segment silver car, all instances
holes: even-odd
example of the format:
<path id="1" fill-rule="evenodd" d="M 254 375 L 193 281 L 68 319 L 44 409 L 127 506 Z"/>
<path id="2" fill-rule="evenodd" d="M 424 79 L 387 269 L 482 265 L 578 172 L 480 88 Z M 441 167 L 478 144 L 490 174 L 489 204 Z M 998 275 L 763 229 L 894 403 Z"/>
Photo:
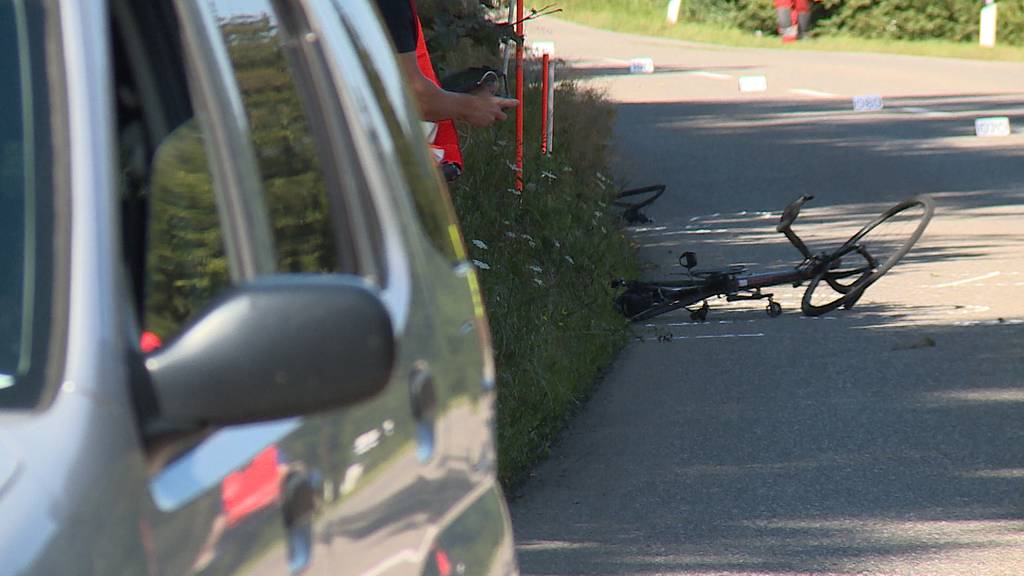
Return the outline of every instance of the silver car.
<path id="1" fill-rule="evenodd" d="M 385 32 L 366 0 L 0 0 L 0 528 L 0 575 L 363 574 L 515 574 L 516 568 L 508 513 L 496 477 L 493 362 L 483 304 L 448 198 L 429 155 Z"/>

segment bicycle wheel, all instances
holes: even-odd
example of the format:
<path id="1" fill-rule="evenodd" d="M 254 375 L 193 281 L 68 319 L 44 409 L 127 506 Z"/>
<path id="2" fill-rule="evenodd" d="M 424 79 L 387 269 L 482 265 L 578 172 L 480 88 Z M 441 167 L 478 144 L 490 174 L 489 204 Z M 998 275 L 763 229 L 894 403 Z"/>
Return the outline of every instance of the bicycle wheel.
<path id="1" fill-rule="evenodd" d="M 697 279 L 685 279 L 681 280 L 665 280 L 651 283 L 641 282 L 634 282 L 630 284 L 626 291 L 616 299 L 617 308 L 632 321 L 645 320 L 700 301 L 707 297 L 707 291 L 706 283 Z"/>
<path id="2" fill-rule="evenodd" d="M 817 316 L 833 310 L 841 306 L 852 307 L 866 289 L 894 266 L 920 238 L 934 214 L 934 203 L 929 196 L 916 196 L 903 201 L 892 207 L 864 227 L 827 258 L 822 270 L 812 278 L 803 296 L 801 307 L 804 315 Z"/>
<path id="3" fill-rule="evenodd" d="M 648 319 L 680 308 L 691 305 L 706 299 L 706 295 L 699 291 L 686 291 L 686 293 L 653 305 L 640 313 L 630 317 L 630 321 L 639 321 Z"/>

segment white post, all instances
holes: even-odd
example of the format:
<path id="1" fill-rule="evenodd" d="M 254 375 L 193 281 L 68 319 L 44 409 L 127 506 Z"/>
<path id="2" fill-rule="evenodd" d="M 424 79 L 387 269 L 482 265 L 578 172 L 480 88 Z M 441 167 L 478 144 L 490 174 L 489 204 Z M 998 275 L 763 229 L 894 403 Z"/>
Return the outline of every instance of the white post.
<path id="1" fill-rule="evenodd" d="M 980 16 L 980 25 L 979 44 L 984 47 L 994 47 L 996 43 L 998 6 L 993 0 L 986 0 L 986 5 L 981 9 Z"/>
<path id="2" fill-rule="evenodd" d="M 668 4 L 667 13 L 667 22 L 672 25 L 677 24 L 681 7 L 681 0 L 670 0 Z"/>
<path id="3" fill-rule="evenodd" d="M 548 76 L 548 83 L 547 114 L 548 118 L 547 123 L 547 154 L 552 155 L 553 145 L 554 106 L 555 82 L 555 69 L 556 65 L 553 59 L 549 65 Z"/>

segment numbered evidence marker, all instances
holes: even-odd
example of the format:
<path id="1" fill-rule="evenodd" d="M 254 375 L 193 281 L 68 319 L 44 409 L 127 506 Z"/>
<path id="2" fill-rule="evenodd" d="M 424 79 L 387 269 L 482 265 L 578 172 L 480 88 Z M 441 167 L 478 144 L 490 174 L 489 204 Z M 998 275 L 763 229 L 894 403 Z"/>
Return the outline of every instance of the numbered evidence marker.
<path id="1" fill-rule="evenodd" d="M 763 92 L 767 90 L 767 78 L 762 75 L 758 76 L 743 76 L 739 77 L 739 88 L 740 92 Z"/>
<path id="2" fill-rule="evenodd" d="M 654 72 L 654 63 L 652 58 L 633 58 L 630 63 L 630 74 L 650 74 Z"/>
<path id="3" fill-rule="evenodd" d="M 878 95 L 863 95 L 853 97 L 853 107 L 854 111 L 862 112 L 877 111 L 884 109 L 884 102 L 882 97 Z"/>
<path id="4" fill-rule="evenodd" d="M 977 137 L 996 137 L 1009 136 L 1011 132 L 1010 122 L 1008 117 L 989 117 L 985 118 L 979 118 L 975 120 L 975 129 Z"/>
<path id="5" fill-rule="evenodd" d="M 555 51 L 555 43 L 551 41 L 536 41 L 531 43 L 529 52 L 532 57 L 539 58 L 546 54 L 550 57 L 554 57 Z"/>

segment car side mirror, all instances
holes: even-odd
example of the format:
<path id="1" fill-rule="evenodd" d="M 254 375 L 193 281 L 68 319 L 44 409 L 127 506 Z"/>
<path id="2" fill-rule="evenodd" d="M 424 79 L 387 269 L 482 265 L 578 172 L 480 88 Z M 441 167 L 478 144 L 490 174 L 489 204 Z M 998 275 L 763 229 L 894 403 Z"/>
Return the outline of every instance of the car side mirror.
<path id="1" fill-rule="evenodd" d="M 396 354 L 390 315 L 374 287 L 359 278 L 315 275 L 264 277 L 232 289 L 172 341 L 145 358 L 145 366 L 153 387 L 156 404 L 155 418 L 160 426 L 180 430 L 196 429 L 209 425 L 228 425 L 298 416 L 352 404 L 376 394 L 387 384 Z"/>

